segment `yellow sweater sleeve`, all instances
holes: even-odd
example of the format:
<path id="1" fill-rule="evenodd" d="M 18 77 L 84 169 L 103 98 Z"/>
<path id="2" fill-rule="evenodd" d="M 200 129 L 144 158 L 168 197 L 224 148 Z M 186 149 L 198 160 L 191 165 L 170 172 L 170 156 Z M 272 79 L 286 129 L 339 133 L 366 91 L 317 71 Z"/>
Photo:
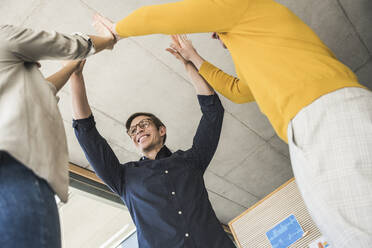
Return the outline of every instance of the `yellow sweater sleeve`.
<path id="1" fill-rule="evenodd" d="M 184 0 L 178 2 L 156 5 L 142 7 L 136 10 L 117 23 L 115 28 L 117 33 L 123 37 L 136 36 L 159 33 L 164 34 L 179 34 L 190 33 L 213 32 L 227 32 L 234 26 L 244 12 L 244 7 L 249 0 Z"/>
<path id="2" fill-rule="evenodd" d="M 255 101 L 254 97 L 250 89 L 246 83 L 242 81 L 237 78 L 227 74 L 218 68 L 208 62 L 204 62 L 200 68 L 199 72 L 208 83 L 217 91 L 230 100 L 235 103 L 245 103 Z"/>

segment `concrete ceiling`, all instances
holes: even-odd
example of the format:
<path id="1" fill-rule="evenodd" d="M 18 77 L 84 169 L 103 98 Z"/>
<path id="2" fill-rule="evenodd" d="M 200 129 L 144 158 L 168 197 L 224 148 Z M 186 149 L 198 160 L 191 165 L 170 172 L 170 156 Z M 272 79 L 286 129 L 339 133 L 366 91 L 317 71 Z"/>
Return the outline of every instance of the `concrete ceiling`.
<path id="1" fill-rule="evenodd" d="M 153 112 L 166 124 L 168 133 L 167 145 L 171 150 L 186 149 L 190 147 L 201 115 L 194 91 L 182 66 L 164 50 L 170 43 L 170 38 L 161 34 L 127 39 L 120 42 L 112 52 L 106 51 L 89 59 L 86 64 L 85 73 L 88 95 L 100 132 L 108 141 L 122 163 L 139 158 L 139 154 L 133 147 L 125 132 L 123 124 L 131 113 L 139 111 Z M 226 111 L 219 148 L 205 175 L 206 184 L 209 191 L 209 197 L 221 222 L 226 223 L 275 189 L 293 176 L 290 163 L 287 145 L 278 138 L 267 119 L 263 116 L 255 103 L 236 105 L 221 97 Z M 368 0 L 356 0 L 354 5 L 349 1 L 337 0 L 279 0 L 292 9 L 310 25 L 333 50 L 339 58 L 357 72 L 367 85 L 371 85 L 371 65 L 372 37 L 365 24 L 371 20 L 366 18 L 362 19 L 357 15 L 367 7 L 371 10 L 371 5 L 367 5 Z M 91 26 L 92 15 L 97 11 L 114 20 L 119 20 L 140 6 L 168 2 L 163 0 L 68 0 L 64 1 L 50 0 L 2 0 L 0 22 L 34 28 L 70 33 L 77 31 L 94 34 L 94 30 Z M 221 48 L 217 41 L 210 40 L 210 34 L 194 34 L 190 36 L 195 46 L 202 56 L 230 74 L 235 74 L 234 67 L 229 53 Z M 65 124 L 69 145 L 70 161 L 80 166 L 91 169 L 75 138 L 71 125 L 71 102 L 68 84 L 59 94 L 61 99 L 59 105 Z M 42 62 L 42 71 L 47 76 L 60 68 L 60 62 Z"/>

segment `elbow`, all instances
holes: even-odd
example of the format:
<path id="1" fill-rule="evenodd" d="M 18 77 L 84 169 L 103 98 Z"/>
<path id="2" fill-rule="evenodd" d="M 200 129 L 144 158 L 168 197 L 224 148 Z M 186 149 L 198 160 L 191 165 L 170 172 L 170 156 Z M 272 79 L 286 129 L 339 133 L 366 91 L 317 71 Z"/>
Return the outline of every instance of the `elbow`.
<path id="1" fill-rule="evenodd" d="M 2 51 L 7 51 L 5 52 L 15 55 L 13 56 L 17 56 L 19 53 L 20 48 L 18 43 L 13 39 L 12 38 L 8 38 L 5 43 L 1 44 L 0 48 L 1 48 Z"/>
<path id="2" fill-rule="evenodd" d="M 1 39 L 2 39 L 6 40 L 4 41 L 2 49 L 3 49 L 10 52 L 14 54 L 18 54 L 21 50 L 22 48 L 21 44 L 25 43 L 25 36 L 27 36 L 28 29 L 23 29 L 21 30 L 12 25 L 2 25 L 1 27 L 0 25 Z"/>

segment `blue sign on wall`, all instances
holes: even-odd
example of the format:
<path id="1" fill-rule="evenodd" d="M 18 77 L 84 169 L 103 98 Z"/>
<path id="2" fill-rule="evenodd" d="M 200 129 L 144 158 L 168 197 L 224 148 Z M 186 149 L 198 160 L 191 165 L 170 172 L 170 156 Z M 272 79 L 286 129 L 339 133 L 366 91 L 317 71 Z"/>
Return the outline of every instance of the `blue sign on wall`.
<path id="1" fill-rule="evenodd" d="M 294 215 L 290 215 L 289 217 L 285 219 L 270 230 L 266 232 L 266 236 L 267 236 L 273 248 L 286 248 L 298 240 L 303 237 L 304 233 L 303 229 L 302 229 Z"/>

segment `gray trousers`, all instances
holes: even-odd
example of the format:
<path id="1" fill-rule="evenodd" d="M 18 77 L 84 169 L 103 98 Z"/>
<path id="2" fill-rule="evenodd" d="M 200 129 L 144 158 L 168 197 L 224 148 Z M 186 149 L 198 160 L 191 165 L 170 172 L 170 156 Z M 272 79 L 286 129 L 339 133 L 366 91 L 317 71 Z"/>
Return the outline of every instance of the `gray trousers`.
<path id="1" fill-rule="evenodd" d="M 344 88 L 328 94 L 321 97 L 300 111 L 290 123 L 288 127 L 288 141 L 292 165 L 297 184 L 310 213 L 321 232 L 328 240 L 332 247 L 339 248 L 347 247 L 368 248 L 372 247 L 372 92 L 361 88 Z"/>

